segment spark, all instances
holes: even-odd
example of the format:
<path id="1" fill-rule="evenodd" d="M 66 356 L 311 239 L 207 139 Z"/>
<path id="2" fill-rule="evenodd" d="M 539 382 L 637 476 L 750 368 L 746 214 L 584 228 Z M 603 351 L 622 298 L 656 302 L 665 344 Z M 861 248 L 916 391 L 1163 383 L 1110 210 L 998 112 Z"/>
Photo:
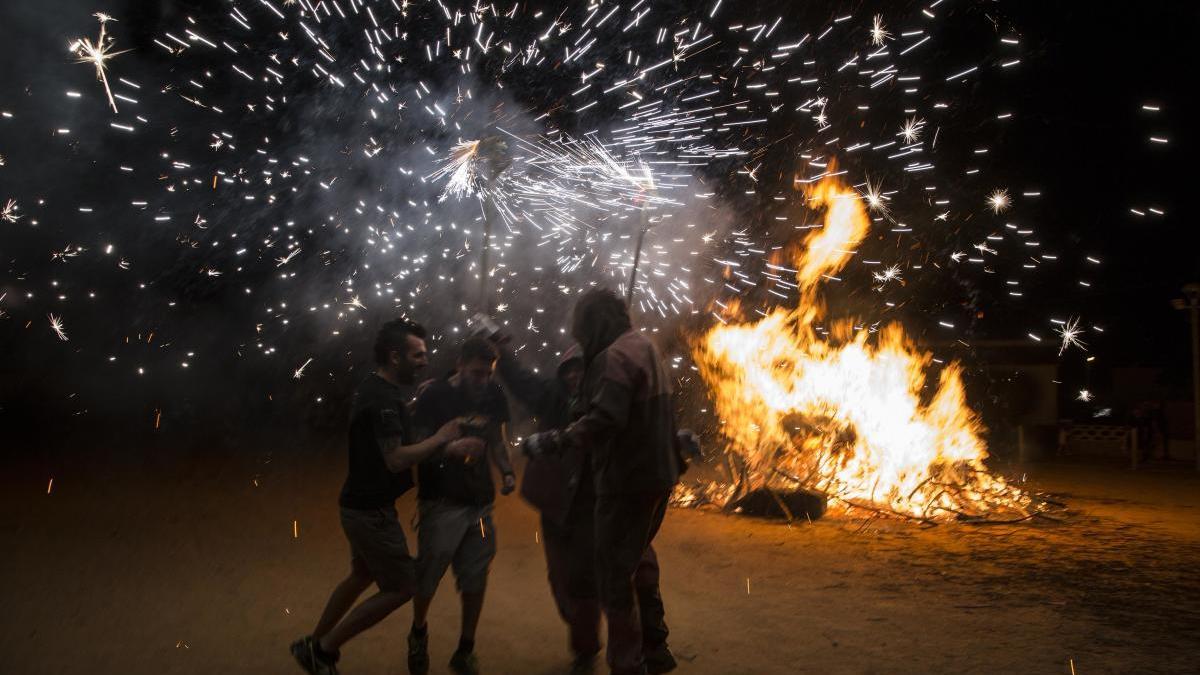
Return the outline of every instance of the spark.
<path id="1" fill-rule="evenodd" d="M 882 194 L 882 184 L 878 182 L 873 183 L 868 180 L 865 189 L 861 194 L 866 201 L 870 210 L 880 212 L 886 214 L 888 211 L 888 206 Z"/>
<path id="2" fill-rule="evenodd" d="M 0 220 L 6 221 L 12 223 L 16 223 L 22 216 L 17 213 L 20 207 L 15 199 L 8 199 L 0 213 Z"/>
<path id="3" fill-rule="evenodd" d="M 66 334 L 63 322 L 61 318 L 52 313 L 48 315 L 50 327 L 61 341 L 68 341 L 69 339 Z"/>
<path id="4" fill-rule="evenodd" d="M 1087 402 L 1091 402 L 1095 396 L 1090 391 L 1086 389 L 1081 389 L 1076 397 L 1078 401 Z"/>
<path id="5" fill-rule="evenodd" d="M 873 273 L 873 278 L 880 284 L 879 289 L 882 289 L 884 285 L 890 281 L 902 281 L 902 273 L 899 265 L 892 265 L 882 271 L 883 272 Z"/>
<path id="6" fill-rule="evenodd" d="M 291 251 L 285 256 L 280 257 L 276 259 L 277 264 L 276 267 L 281 267 L 291 261 L 296 255 L 300 253 L 301 249 L 299 246 Z"/>
<path id="7" fill-rule="evenodd" d="M 108 15 L 101 13 L 93 15 L 99 20 L 100 26 L 99 34 L 95 44 L 87 38 L 78 38 L 70 44 L 69 51 L 75 54 L 78 58 L 78 63 L 90 63 L 95 66 L 97 79 L 102 82 L 107 98 L 114 112 L 118 112 L 116 104 L 108 82 L 106 73 L 108 60 L 128 50 L 112 52 L 113 40 L 106 32 L 106 22 L 115 20 Z"/>
<path id="8" fill-rule="evenodd" d="M 1057 331 L 1062 339 L 1060 350 L 1057 354 L 1061 355 L 1070 347 L 1074 346 L 1086 352 L 1086 344 L 1079 339 L 1083 331 L 1079 326 L 1080 320 L 1077 316 L 1070 319 Z"/>
<path id="9" fill-rule="evenodd" d="M 294 371 L 293 375 L 293 379 L 299 380 L 303 377 L 304 371 L 307 367 L 314 359 L 310 357 L 300 366 Z"/>
<path id="10" fill-rule="evenodd" d="M 870 32 L 873 45 L 883 45 L 884 41 L 891 38 L 892 34 L 885 29 L 882 19 L 882 15 L 876 14 L 873 19 L 873 24 Z"/>
<path id="11" fill-rule="evenodd" d="M 914 143 L 920 139 L 924 127 L 925 121 L 914 116 L 908 119 L 902 127 L 898 135 L 902 136 L 905 142 L 909 144 Z"/>
<path id="12" fill-rule="evenodd" d="M 987 203 L 994 213 L 998 214 L 1008 209 L 1011 204 L 1011 199 L 1007 189 L 997 188 L 987 197 Z"/>

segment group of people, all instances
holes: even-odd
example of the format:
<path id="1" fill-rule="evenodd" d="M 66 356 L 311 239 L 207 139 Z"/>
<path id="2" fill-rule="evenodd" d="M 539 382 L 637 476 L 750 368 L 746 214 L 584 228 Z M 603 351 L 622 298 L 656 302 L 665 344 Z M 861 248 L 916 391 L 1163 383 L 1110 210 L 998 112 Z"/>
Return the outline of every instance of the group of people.
<path id="1" fill-rule="evenodd" d="M 601 648 L 600 617 L 607 621 L 607 663 L 613 674 L 667 673 L 677 666 L 670 649 L 653 542 L 688 454 L 699 451 L 693 434 L 676 429 L 668 374 L 653 343 L 632 327 L 627 304 L 609 289 L 584 292 L 574 307 L 570 331 L 576 342 L 550 377 L 541 377 L 518 361 L 502 334 L 469 337 L 460 346 L 456 370 L 447 377 L 422 383 L 413 400 L 409 391 L 428 362 L 423 327 L 402 319 L 383 324 L 374 343 L 375 371 L 359 386 L 353 399 L 349 435 L 349 471 L 339 499 L 342 526 L 351 548 L 351 572 L 333 591 L 312 633 L 292 644 L 291 653 L 308 674 L 335 674 L 342 645 L 413 599 L 413 622 L 408 637 L 409 672 L 419 675 L 429 670 L 427 614 L 435 593 L 448 568 L 453 570 L 462 608 L 460 641 L 448 664 L 459 675 L 481 672 L 474 645 L 496 539 L 491 513 L 496 491 L 491 466 L 499 470 L 503 495 L 517 489 L 506 430 L 511 414 L 496 375 L 535 418 L 538 430 L 521 444 L 527 458 L 520 495 L 539 511 L 552 598 L 567 627 L 573 673 L 592 673 Z M 417 484 L 418 489 L 417 554 L 411 558 L 394 500 Z M 379 591 L 358 603 L 358 599 L 374 583 Z"/>

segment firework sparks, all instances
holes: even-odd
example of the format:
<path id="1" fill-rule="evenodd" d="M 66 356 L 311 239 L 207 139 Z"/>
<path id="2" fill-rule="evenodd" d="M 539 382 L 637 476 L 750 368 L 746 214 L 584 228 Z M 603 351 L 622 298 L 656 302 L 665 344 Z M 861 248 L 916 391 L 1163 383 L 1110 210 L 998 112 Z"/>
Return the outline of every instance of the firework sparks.
<path id="1" fill-rule="evenodd" d="M 204 282 L 256 298 L 319 297 L 304 308 L 332 334 L 367 324 L 372 311 L 402 311 L 454 330 L 463 326 L 458 292 L 464 277 L 480 278 L 517 333 L 523 328 L 541 351 L 561 348 L 564 302 L 540 303 L 534 297 L 569 298 L 593 283 L 626 285 L 637 262 L 632 308 L 655 326 L 711 308 L 722 323 L 742 310 L 764 316 L 805 291 L 778 257 L 812 233 L 809 246 L 848 270 L 844 281 L 887 291 L 860 324 L 874 330 L 891 307 L 940 302 L 936 294 L 916 295 L 951 259 L 957 273 L 989 273 L 1039 239 L 1027 225 L 1001 238 L 978 218 L 956 218 L 962 204 L 994 201 L 980 185 L 946 184 L 945 177 L 989 171 L 993 155 L 941 152 L 936 129 L 971 128 L 979 138 L 943 137 L 941 143 L 987 143 L 982 125 L 961 124 L 968 107 L 953 105 L 961 90 L 926 72 L 930 41 L 940 32 L 908 24 L 908 16 L 878 14 L 852 31 L 847 15 L 807 28 L 785 18 L 740 24 L 718 0 L 710 6 L 667 10 L 651 3 L 567 3 L 552 16 L 526 12 L 526 5 L 415 12 L 407 2 L 334 4 L 290 1 L 232 4 L 225 13 L 197 14 L 159 32 L 153 42 L 171 55 L 173 65 L 135 82 L 107 69 L 116 52 L 103 14 L 98 37 L 70 43 L 80 63 L 92 63 L 113 111 L 137 104 L 147 118 L 112 128 L 141 133 L 141 142 L 95 162 L 132 186 L 103 209 L 129 201 L 133 218 L 153 218 L 154 229 L 137 231 L 181 246 Z M 898 240 L 881 249 L 881 239 L 796 220 L 812 204 L 796 189 L 842 173 L 848 187 L 827 209 L 862 207 Z M 301 377 L 313 359 L 310 342 L 297 343 L 297 307 L 273 300 L 245 325 L 262 355 L 285 354 Z M 213 192 L 247 216 L 239 233 L 176 215 L 210 210 Z M 288 130 L 287 118 L 315 111 L 345 121 L 319 142 Z M 15 191 L 0 220 L 47 218 L 62 194 L 45 205 Z M 740 225 L 750 203 L 778 203 L 777 228 Z M 70 140 L 106 127 L 110 120 L 55 121 L 54 136 Z M 92 252 L 73 246 L 49 252 L 60 270 L 79 274 Z M 803 175 L 779 176 L 775 153 L 803 158 Z M 437 206 L 451 197 L 478 200 L 486 210 Z M 481 218 L 490 257 L 483 273 L 477 251 Z M 805 131 L 780 138 L 770 132 L 797 122 Z M 418 63 L 437 74 L 418 80 L 409 65 Z M 899 92 L 912 95 L 901 113 L 892 103 Z M 845 150 L 848 170 L 831 161 L 837 148 Z M 355 176 L 383 176 L 370 191 Z M 822 263 L 820 280 L 843 281 Z M 83 312 L 75 315 L 73 334 L 81 340 Z M 964 233 L 952 244 L 943 222 Z M 945 315 L 950 330 L 970 320 Z M 154 259 L 138 257 L 139 268 L 153 271 Z M 516 40 L 533 23 L 535 40 Z M 104 264 L 129 269 L 124 257 Z M 965 64 L 990 62 L 974 54 Z"/>
<path id="2" fill-rule="evenodd" d="M 0 211 L 0 220 L 15 224 L 22 216 L 18 214 L 19 206 L 15 199 L 8 199 L 4 206 Z"/>
<path id="3" fill-rule="evenodd" d="M 65 332 L 65 328 L 61 318 L 51 313 L 48 316 L 49 323 L 52 330 L 61 341 L 68 341 L 69 339 Z"/>
<path id="4" fill-rule="evenodd" d="M 898 135 L 902 137 L 905 143 L 911 144 L 920 140 L 925 124 L 925 120 L 914 117 L 910 117 L 903 125 Z"/>
<path id="5" fill-rule="evenodd" d="M 891 39 L 892 34 L 884 28 L 882 15 L 876 14 L 873 18 L 873 24 L 870 32 L 872 43 L 877 46 L 883 45 L 886 40 Z"/>
<path id="6" fill-rule="evenodd" d="M 447 176 L 446 188 L 440 199 L 445 200 L 448 196 L 461 197 L 466 195 L 478 193 L 481 187 L 479 181 L 478 160 L 480 140 L 459 142 L 451 150 L 449 157 L 443 166 L 428 176 L 436 181 Z"/>
<path id="7" fill-rule="evenodd" d="M 94 43 L 87 38 L 79 38 L 72 42 L 68 48 L 70 52 L 76 54 L 79 63 L 90 63 L 95 66 L 97 79 L 102 82 L 105 93 L 113 112 L 118 112 L 117 106 L 107 78 L 107 61 L 112 58 L 126 51 L 113 52 L 114 40 L 106 33 L 106 23 L 115 20 L 102 12 L 94 15 L 98 20 L 100 25 L 98 37 Z"/>
<path id="8" fill-rule="evenodd" d="M 1061 326 L 1057 331 L 1062 339 L 1059 353 L 1060 357 L 1069 348 L 1074 346 L 1086 352 L 1086 344 L 1078 338 L 1084 330 L 1079 327 L 1080 319 L 1076 317 L 1070 319 Z"/>
<path id="9" fill-rule="evenodd" d="M 293 375 L 293 379 L 299 380 L 303 377 L 305 369 L 311 364 L 314 359 L 310 357 L 301 365 L 294 371 Z"/>
<path id="10" fill-rule="evenodd" d="M 998 188 L 988 195 L 987 202 L 988 206 L 994 213 L 998 214 L 1008 209 L 1011 204 L 1011 199 L 1008 190 Z"/>

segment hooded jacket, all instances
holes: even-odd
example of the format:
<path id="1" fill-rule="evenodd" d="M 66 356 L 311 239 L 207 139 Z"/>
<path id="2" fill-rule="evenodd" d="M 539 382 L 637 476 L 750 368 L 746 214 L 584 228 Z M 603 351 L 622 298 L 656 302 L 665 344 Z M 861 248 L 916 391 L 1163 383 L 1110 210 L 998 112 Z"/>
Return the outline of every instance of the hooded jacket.
<path id="1" fill-rule="evenodd" d="M 577 350 L 571 349 L 563 355 L 554 377 L 540 377 L 522 366 L 510 352 L 502 351 L 498 363 L 498 373 L 511 393 L 536 419 L 538 432 L 564 429 L 574 418 L 578 397 L 571 395 L 562 377 L 564 369 L 573 362 L 583 363 Z M 546 454 L 530 459 L 523 474 L 520 490 L 522 498 L 549 518 L 561 525 L 567 523 L 569 508 L 573 501 L 584 456 L 578 451 L 559 455 Z"/>
<path id="2" fill-rule="evenodd" d="M 616 319 L 588 321 L 589 317 L 580 317 L 575 332 L 585 351 L 586 369 L 581 392 L 584 414 L 562 433 L 567 452 L 580 448 L 589 455 L 592 479 L 597 497 L 669 492 L 678 481 L 682 468 L 678 452 L 669 376 L 653 343 L 639 332 L 631 328 L 626 314 L 623 321 Z"/>

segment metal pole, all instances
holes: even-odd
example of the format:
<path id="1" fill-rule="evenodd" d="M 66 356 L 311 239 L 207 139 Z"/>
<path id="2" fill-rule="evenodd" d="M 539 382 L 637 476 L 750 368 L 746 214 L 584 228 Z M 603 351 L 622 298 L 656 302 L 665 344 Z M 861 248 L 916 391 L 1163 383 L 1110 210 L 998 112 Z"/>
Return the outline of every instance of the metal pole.
<path id="1" fill-rule="evenodd" d="M 481 262 L 478 310 L 488 316 L 492 316 L 493 310 L 491 304 L 492 298 L 488 288 L 488 270 L 489 266 L 492 219 L 488 199 L 485 195 L 481 201 L 484 225 L 483 240 L 481 255 Z"/>
<path id="2" fill-rule="evenodd" d="M 640 256 L 647 227 L 647 219 L 646 206 L 643 204 L 640 220 L 640 226 L 635 251 L 635 257 L 633 263 L 626 295 L 626 304 L 632 306 L 632 296 L 636 281 L 637 272 L 640 261 Z"/>
<path id="3" fill-rule="evenodd" d="M 1190 304 L 1192 339 L 1193 375 L 1194 431 L 1194 445 L 1196 469 L 1200 472 L 1200 303 L 1193 297 Z M 1164 442 L 1168 442 L 1165 438 Z"/>

